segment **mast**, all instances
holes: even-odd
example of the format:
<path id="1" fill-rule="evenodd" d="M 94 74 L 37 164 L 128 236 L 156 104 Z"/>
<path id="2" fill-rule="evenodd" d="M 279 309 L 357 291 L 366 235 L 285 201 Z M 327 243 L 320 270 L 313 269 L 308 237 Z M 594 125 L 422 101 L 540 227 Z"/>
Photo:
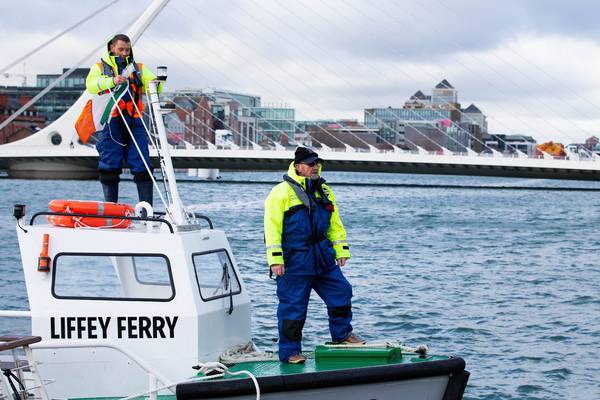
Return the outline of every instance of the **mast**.
<path id="1" fill-rule="evenodd" d="M 135 44 L 142 34 L 151 23 L 167 4 L 170 0 L 154 0 L 142 14 L 138 18 L 130 28 L 127 32 L 127 34 L 131 40 L 132 44 Z"/>
<path id="2" fill-rule="evenodd" d="M 157 90 L 157 81 L 150 81 L 148 88 L 148 92 L 152 109 L 153 109 L 160 146 L 159 155 L 163 159 L 164 173 L 167 181 L 172 203 L 168 207 L 176 225 L 183 225 L 187 223 L 187 219 L 179 196 L 171 157 L 165 128 Z"/>

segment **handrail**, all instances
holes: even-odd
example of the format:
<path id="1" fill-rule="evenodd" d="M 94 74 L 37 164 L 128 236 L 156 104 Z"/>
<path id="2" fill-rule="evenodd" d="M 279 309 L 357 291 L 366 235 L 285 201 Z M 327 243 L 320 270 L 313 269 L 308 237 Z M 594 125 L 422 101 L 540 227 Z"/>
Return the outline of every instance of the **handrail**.
<path id="1" fill-rule="evenodd" d="M 135 363 L 147 373 L 154 376 L 165 385 L 172 385 L 171 381 L 158 372 L 153 370 L 147 362 L 115 343 L 104 340 L 53 340 L 51 341 L 43 341 L 30 347 L 33 349 L 46 349 L 69 348 L 88 348 L 101 347 L 113 349 L 123 354 Z M 168 389 L 174 393 L 175 393 L 172 389 Z"/>
<path id="2" fill-rule="evenodd" d="M 0 310 L 0 317 L 31 317 L 31 311 L 27 310 Z"/>
<path id="3" fill-rule="evenodd" d="M 214 229 L 213 224 L 209 217 L 201 214 L 195 213 L 193 213 L 194 217 L 197 219 L 202 219 L 208 222 L 209 226 L 209 227 L 211 230 Z"/>
<path id="4" fill-rule="evenodd" d="M 5 351 L 15 349 L 19 347 L 27 346 L 36 343 L 41 342 L 42 338 L 39 336 L 0 336 L 0 351 Z"/>
<path id="5" fill-rule="evenodd" d="M 195 212 L 191 212 L 192 215 L 197 219 L 201 219 L 206 220 L 211 230 L 214 229 L 214 226 L 210 218 L 209 217 Z M 161 215 L 166 215 L 166 213 L 161 211 L 157 212 L 155 212 L 154 215 L 163 216 Z"/>
<path id="6" fill-rule="evenodd" d="M 165 219 L 159 218 L 137 217 L 126 216 L 108 215 L 87 214 L 77 213 L 46 212 L 38 212 L 31 217 L 29 225 L 33 225 L 34 221 L 36 217 L 45 215 L 50 216 L 61 216 L 82 217 L 86 217 L 105 219 L 119 219 L 139 221 L 154 222 L 158 222 L 163 223 L 167 225 L 171 233 L 175 233 L 171 223 Z"/>

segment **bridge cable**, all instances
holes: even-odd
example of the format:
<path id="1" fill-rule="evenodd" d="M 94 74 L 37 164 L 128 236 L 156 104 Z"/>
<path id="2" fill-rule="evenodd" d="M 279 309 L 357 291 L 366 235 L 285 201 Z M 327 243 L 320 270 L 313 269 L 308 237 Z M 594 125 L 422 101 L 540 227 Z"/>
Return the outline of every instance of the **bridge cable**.
<path id="1" fill-rule="evenodd" d="M 317 128 L 321 130 L 326 134 L 344 146 L 348 146 L 336 136 L 326 130 L 320 125 L 316 125 L 316 129 Z M 342 130 L 346 130 L 351 136 L 355 137 L 358 141 L 363 143 L 369 148 L 373 147 L 361 138 L 346 128 L 342 126 Z M 298 125 L 294 121 L 285 119 L 286 121 L 290 122 L 298 129 L 299 129 Z M 189 15 L 177 10 L 180 15 L 189 17 Z M 238 103 L 243 107 L 248 108 L 235 99 L 232 96 L 232 99 Z M 271 80 L 275 80 L 271 75 L 270 77 Z M 390 143 L 393 148 L 397 147 Z M 192 4 L 189 4 L 194 8 L 196 7 Z M 190 51 L 186 49 L 187 53 Z M 231 77 L 223 75 L 228 78 Z M 226 46 L 222 41 L 221 43 Z M 269 123 L 266 119 L 265 122 Z M 290 92 L 294 92 L 291 89 Z M 267 73 L 264 70 L 262 71 Z"/>
<path id="2" fill-rule="evenodd" d="M 74 29 L 91 19 L 95 17 L 100 13 L 111 6 L 121 0 L 113 0 L 106 4 L 105 6 L 101 7 L 90 14 L 83 19 L 56 35 L 19 58 L 10 63 L 6 66 L 0 69 L 0 74 L 4 73 L 19 63 L 40 50 L 64 35 Z"/>
<path id="3" fill-rule="evenodd" d="M 434 141 L 419 130 L 415 127 L 415 131 L 420 135 L 424 137 L 424 138 L 440 148 L 445 148 L 442 145 Z M 350 130 L 346 129 L 343 126 L 343 130 L 345 130 L 360 141 L 366 144 L 371 149 L 371 145 L 367 143 L 352 132 Z M 318 126 L 317 126 L 330 136 L 343 145 L 345 145 L 345 143 L 343 142 L 337 137 L 333 135 L 329 132 L 325 130 L 324 131 L 322 127 Z M 393 149 L 397 149 L 397 146 L 386 139 L 380 135 L 379 134 L 379 138 L 390 145 Z M 387 125 L 392 129 L 395 130 L 395 128 L 391 126 L 384 121 L 375 117 L 377 119 L 381 122 L 382 122 L 384 126 Z M 414 143 L 405 137 L 405 142 L 409 142 L 415 146 L 415 148 L 419 149 L 419 146 Z M 446 135 L 446 133 L 437 128 L 442 134 Z M 249 33 L 254 34 L 253 30 L 249 30 Z M 273 34 L 277 34 L 277 32 L 276 32 L 271 29 L 269 29 L 275 33 Z M 449 138 L 453 140 L 456 142 L 455 138 Z M 271 76 L 270 79 L 274 80 Z M 291 46 L 294 43 L 290 43 Z M 247 12 L 245 14 L 249 15 Z M 331 72 L 335 73 L 335 71 Z M 462 146 L 462 144 L 458 145 Z M 308 85 L 304 85 L 307 86 L 308 88 Z M 410 123 L 407 124 L 410 125 Z"/>
<path id="4" fill-rule="evenodd" d="M 200 123 L 203 127 L 207 128 L 212 131 L 215 131 L 210 126 L 200 119 L 194 116 L 192 112 L 187 110 L 186 108 L 178 104 L 174 100 L 170 100 L 174 105 L 177 108 L 181 110 L 192 118 Z M 185 130 L 189 131 L 192 137 L 196 137 L 203 141 L 209 149 L 215 145 L 206 139 L 201 135 L 195 132 L 185 124 L 181 124 Z"/>
<path id="5" fill-rule="evenodd" d="M 346 127 L 341 124 L 341 130 L 345 131 L 352 136 L 359 142 L 363 144 L 368 148 L 372 150 L 376 147 L 372 145 L 364 140 Z M 321 130 L 327 135 L 344 146 L 352 147 L 319 125 L 315 125 L 315 127 Z M 280 83 L 282 87 L 286 88 L 289 92 L 294 93 L 294 91 L 272 76 L 267 73 L 264 69 L 260 68 L 260 65 L 255 63 L 269 78 L 271 80 Z M 188 1 L 188 5 L 195 9 L 197 12 L 201 14 L 201 10 L 198 9 L 195 4 Z M 392 149 L 397 149 L 396 145 L 381 137 L 380 138 L 390 145 Z M 253 29 L 248 29 L 248 33 L 254 35 L 259 40 L 263 40 L 262 38 L 258 37 L 255 33 Z M 238 26 L 244 26 L 238 19 L 237 21 Z M 291 121 L 296 127 L 296 129 L 299 129 L 298 125 Z M 224 42 L 220 41 L 226 48 L 227 46 Z M 278 68 L 285 72 L 282 68 L 278 66 Z M 270 58 L 263 57 L 267 60 Z M 240 10 L 245 12 L 245 10 L 241 9 Z M 178 12 L 183 15 L 179 10 Z"/>
<path id="6" fill-rule="evenodd" d="M 600 109 L 600 106 L 585 98 L 580 95 L 569 86 L 562 84 L 561 80 L 552 76 L 543 69 L 526 58 L 516 50 L 506 44 L 506 48 L 519 58 L 551 79 L 553 85 L 559 84 L 561 88 L 567 90 L 573 95 L 597 109 Z M 518 72 L 529 80 L 534 82 L 541 87 L 545 87 L 543 83 L 537 80 L 537 75 L 527 75 L 513 64 L 509 64 Z M 586 118 L 596 118 L 594 117 L 582 112 L 582 108 L 573 106 L 562 97 L 556 98 L 563 103 L 569 105 L 573 111 L 576 111 Z M 438 4 L 445 8 L 449 11 L 457 15 L 454 11 L 445 4 L 438 0 Z M 455 46 L 462 50 L 459 43 L 454 42 Z M 574 126 L 580 129 L 577 125 L 573 123 Z M 501 59 L 496 56 L 496 58 Z"/>
<path id="7" fill-rule="evenodd" d="M 473 55 L 469 55 L 473 58 L 483 63 L 487 67 L 499 75 L 504 79 L 509 80 L 522 91 L 525 89 L 515 83 L 512 79 L 503 75 L 496 69 L 492 67 L 488 64 L 482 61 Z M 454 60 L 464 68 L 472 73 L 479 74 L 477 75 L 483 76 L 475 70 L 471 68 L 466 64 L 458 60 Z M 504 91 L 499 87 L 492 81 L 486 78 L 486 82 L 500 92 Z M 395 17 L 394 13 L 382 11 L 384 15 L 391 17 L 397 22 L 401 22 L 398 18 L 394 18 Z M 455 41 L 451 41 L 449 38 L 448 41 L 460 50 L 464 51 L 463 47 Z M 520 118 L 516 118 L 520 121 L 534 130 L 540 133 L 539 129 L 533 127 L 528 123 Z M 406 10 L 404 8 L 403 11 L 408 13 L 411 16 L 413 21 L 418 17 Z M 569 139 L 573 140 L 573 137 L 568 133 L 561 130 L 565 135 Z M 497 121 L 501 126 L 506 126 L 505 124 L 495 118 L 489 117 Z M 509 145 L 506 141 L 498 137 L 497 139 L 503 142 L 510 147 L 514 147 Z M 391 48 L 391 50 L 400 55 L 404 55 L 398 52 L 396 48 Z M 433 26 L 431 27 L 435 32 L 440 33 L 440 31 Z M 525 109 L 529 108 L 517 100 L 517 103 L 521 104 Z M 361 11 L 355 8 L 355 10 L 362 15 L 364 15 Z M 541 115 L 535 113 L 533 114 L 543 119 Z M 541 131 L 543 137 L 549 137 Z M 371 6 L 377 8 L 371 1 Z M 511 65 L 512 67 L 516 69 L 515 65 Z M 553 130 L 557 127 L 552 126 Z M 440 36 L 444 37 L 447 35 L 442 35 Z M 541 102 L 546 106 L 546 103 Z M 455 108 L 458 111 L 462 113 L 461 111 Z M 500 108 L 504 110 L 503 106 Z M 427 12 L 431 11 L 425 10 Z M 556 111 L 550 109 L 554 112 Z"/>
<path id="8" fill-rule="evenodd" d="M 160 48 L 165 52 L 170 54 L 174 57 L 182 61 L 183 64 L 186 64 L 186 61 L 168 49 L 160 45 L 157 41 L 150 39 L 154 44 Z M 243 108 L 247 108 L 252 109 L 251 107 L 244 106 L 240 101 L 230 96 L 231 99 Z M 345 144 L 333 135 L 325 130 L 321 127 L 318 127 L 321 129 L 327 134 L 334 138 L 337 141 L 342 144 Z M 292 124 L 297 127 L 297 125 L 293 120 L 283 119 Z M 195 71 L 200 73 L 200 71 L 192 65 L 187 65 Z M 276 128 L 269 120 L 263 119 L 263 121 Z M 190 53 L 190 49 L 181 48 L 188 53 Z M 265 136 L 268 140 L 274 143 L 274 141 L 267 136 Z M 188 15 L 181 13 L 183 17 Z M 183 94 L 180 91 L 179 94 Z M 163 35 L 162 37 L 167 37 Z M 228 76 L 225 77 L 229 78 Z M 360 138 L 357 139 L 361 140 Z"/>
<path id="9" fill-rule="evenodd" d="M 436 142 L 431 138 L 423 133 L 416 127 L 408 122 L 407 120 L 402 121 L 407 125 L 413 127 L 415 131 L 435 145 L 443 149 L 445 148 L 441 144 Z M 469 136 L 474 139 L 481 144 L 485 148 L 489 148 L 493 153 L 493 150 L 488 146 L 476 137 L 453 121 L 451 121 L 453 125 L 457 127 L 457 129 L 463 131 Z M 461 149 L 464 145 L 451 136 L 446 132 L 437 127 L 434 126 L 434 130 L 435 129 L 447 137 L 454 142 L 460 147 Z M 407 110 L 421 119 L 417 112 L 409 108 Z M 433 109 L 432 111 L 436 112 L 441 118 L 447 118 L 437 110 Z M 363 62 L 363 64 L 367 65 L 372 68 L 375 72 L 380 73 L 373 66 L 367 63 Z M 346 80 L 338 76 L 338 78 L 350 86 L 352 85 Z M 289 10 L 289 7 L 281 7 L 287 10 L 290 14 L 295 15 L 292 11 Z M 337 56 L 337 60 L 348 67 L 348 64 L 341 60 Z M 378 119 L 376 116 L 368 112 L 365 108 L 365 114 L 371 114 L 374 118 Z M 318 28 L 311 24 L 311 29 L 318 31 Z M 305 19 L 301 21 L 303 25 L 309 24 Z M 318 47 L 319 47 L 317 43 L 312 43 Z M 337 15 L 339 16 L 339 12 Z M 406 140 L 406 134 L 405 137 Z"/>
<path id="10" fill-rule="evenodd" d="M 465 51 L 463 47 L 458 42 L 448 39 L 448 42 L 467 54 L 472 58 L 480 63 L 506 81 L 510 81 L 520 92 L 525 92 L 525 88 L 518 84 L 515 80 L 504 74 L 499 70 L 480 58 Z M 555 114 L 561 117 L 576 128 L 585 131 L 585 129 L 580 128 L 577 124 L 552 107 L 542 100 L 536 97 L 539 103 Z M 547 119 L 530 107 L 528 107 L 516 98 L 515 102 L 520 105 L 525 109 L 529 110 L 533 115 L 546 122 Z M 577 138 L 555 125 L 548 123 L 551 128 L 563 133 L 566 139 L 576 142 Z M 543 138 L 554 140 L 546 134 L 522 119 L 516 116 L 519 121 L 540 134 Z M 469 67 L 466 63 L 457 60 L 455 61 L 468 71 L 483 76 L 481 74 Z M 529 80 L 535 82 L 535 79 L 528 76 L 513 64 L 508 63 L 511 67 Z M 487 78 L 486 82 L 499 92 L 506 93 L 503 89 Z M 493 117 L 491 118 L 503 125 L 500 121 Z M 441 33 L 434 27 L 432 28 L 439 33 Z M 501 109 L 507 111 L 502 106 Z M 439 5 L 443 4 L 438 1 Z M 431 12 L 429 11 L 425 9 L 426 12 Z"/>
<path id="11" fill-rule="evenodd" d="M 441 148 L 445 147 L 436 142 L 429 137 L 424 134 L 419 130 L 415 127 L 415 131 L 429 141 L 435 145 Z M 330 133 L 329 132 L 324 130 L 324 132 L 325 132 L 332 137 L 337 141 L 343 144 L 345 143 L 341 141 L 341 140 Z M 395 145 L 391 143 L 383 137 L 379 136 L 381 140 L 382 139 L 387 143 L 393 148 L 397 148 Z M 370 145 L 365 142 L 350 131 L 346 129 L 350 134 L 369 146 L 370 148 Z M 411 141 L 405 138 L 405 141 L 407 141 L 414 145 L 417 149 L 420 147 Z M 443 134 L 447 136 L 447 134 L 443 131 L 438 128 L 435 128 L 438 130 Z M 454 141 L 457 142 L 462 148 L 462 144 L 458 143 L 454 138 L 450 137 L 449 138 Z M 385 125 L 386 125 L 385 121 L 381 120 L 380 121 Z M 250 31 L 249 32 L 253 34 L 253 33 L 254 32 Z M 396 128 L 390 127 L 394 130 Z M 273 29 L 270 30 L 274 32 L 275 33 L 277 33 L 272 30 Z M 272 77 L 270 79 L 274 80 Z M 335 74 L 335 71 L 331 71 L 334 72 Z M 414 111 L 410 111 L 413 112 L 414 114 Z M 410 123 L 407 124 L 410 125 Z"/>
<path id="12" fill-rule="evenodd" d="M 103 43 L 95 48 L 89 53 L 75 63 L 75 65 L 66 71 L 21 107 L 7 118 L 7 119 L 0 123 L 0 131 L 20 115 L 32 105 L 34 104 L 42 97 L 55 87 L 66 78 L 69 76 L 86 61 L 91 58 L 101 49 L 106 45 Z M 128 26 L 132 25 L 137 18 L 137 17 L 130 22 L 123 27 L 119 30 L 122 31 Z"/>
<path id="13" fill-rule="evenodd" d="M 458 130 L 463 132 L 480 144 L 485 148 L 489 149 L 493 153 L 497 151 L 487 145 L 480 139 L 464 128 L 460 126 L 457 122 L 450 119 L 451 125 L 457 128 Z M 473 120 L 468 116 L 459 108 L 457 108 L 452 102 L 447 101 L 442 102 L 447 106 L 450 111 L 457 111 L 461 117 L 461 122 L 463 117 Z M 506 147 L 511 148 L 518 154 L 521 151 L 503 139 L 497 136 L 497 140 L 498 140 L 504 143 Z M 353 9 L 363 16 L 368 16 L 368 13 L 365 13 L 357 9 L 352 7 L 346 3 L 348 9 Z M 417 81 L 412 76 L 401 69 L 398 70 L 412 81 Z M 407 58 L 406 56 L 399 52 L 393 47 L 388 46 L 387 49 Z M 443 118 L 447 118 L 442 113 L 433 108 L 429 109 Z M 436 129 L 439 131 L 450 138 L 449 134 L 441 129 Z M 432 74 L 428 74 L 435 79 L 439 78 Z M 373 70 L 373 66 L 365 62 L 362 64 L 369 65 Z M 417 112 L 412 112 L 417 116 L 419 116 Z M 377 8 L 374 4 L 371 8 Z M 413 126 L 413 128 L 418 129 L 418 128 Z M 372 18 L 370 19 L 377 22 Z M 382 26 L 380 23 L 378 26 Z"/>

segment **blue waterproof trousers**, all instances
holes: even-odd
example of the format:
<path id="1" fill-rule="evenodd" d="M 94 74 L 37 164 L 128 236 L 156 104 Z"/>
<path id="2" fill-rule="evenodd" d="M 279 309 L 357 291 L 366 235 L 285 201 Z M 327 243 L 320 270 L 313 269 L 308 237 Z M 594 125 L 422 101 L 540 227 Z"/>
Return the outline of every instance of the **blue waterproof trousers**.
<path id="1" fill-rule="evenodd" d="M 144 159 L 150 167 L 150 162 L 147 136 L 140 118 L 133 118 L 126 116 L 127 123 L 141 152 L 141 155 L 133 141 L 121 116 L 112 118 L 102 131 L 100 131 L 96 148 L 99 154 L 99 171 L 113 171 L 120 170 L 123 166 L 128 166 L 133 174 L 139 173 L 143 173 L 147 171 L 143 161 Z"/>
<path id="2" fill-rule="evenodd" d="M 328 309 L 329 325 L 331 337 L 334 342 L 344 340 L 352 331 L 352 313 L 351 309 L 352 287 L 341 272 L 340 268 L 336 266 L 329 272 L 323 274 L 302 276 L 285 274 L 277 278 L 277 295 L 279 299 L 279 304 L 277 313 L 278 319 L 279 341 L 279 357 L 281 361 L 286 361 L 291 356 L 300 352 L 301 348 L 302 329 L 306 319 L 310 293 L 313 288 L 325 303 Z"/>

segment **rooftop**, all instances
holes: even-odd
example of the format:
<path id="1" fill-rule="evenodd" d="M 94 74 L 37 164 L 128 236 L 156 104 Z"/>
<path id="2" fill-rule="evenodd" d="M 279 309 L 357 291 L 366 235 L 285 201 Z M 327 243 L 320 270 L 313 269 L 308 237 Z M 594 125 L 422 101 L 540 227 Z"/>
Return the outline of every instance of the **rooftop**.
<path id="1" fill-rule="evenodd" d="M 445 79 L 444 78 L 441 82 L 436 85 L 435 89 L 456 89 Z"/>

